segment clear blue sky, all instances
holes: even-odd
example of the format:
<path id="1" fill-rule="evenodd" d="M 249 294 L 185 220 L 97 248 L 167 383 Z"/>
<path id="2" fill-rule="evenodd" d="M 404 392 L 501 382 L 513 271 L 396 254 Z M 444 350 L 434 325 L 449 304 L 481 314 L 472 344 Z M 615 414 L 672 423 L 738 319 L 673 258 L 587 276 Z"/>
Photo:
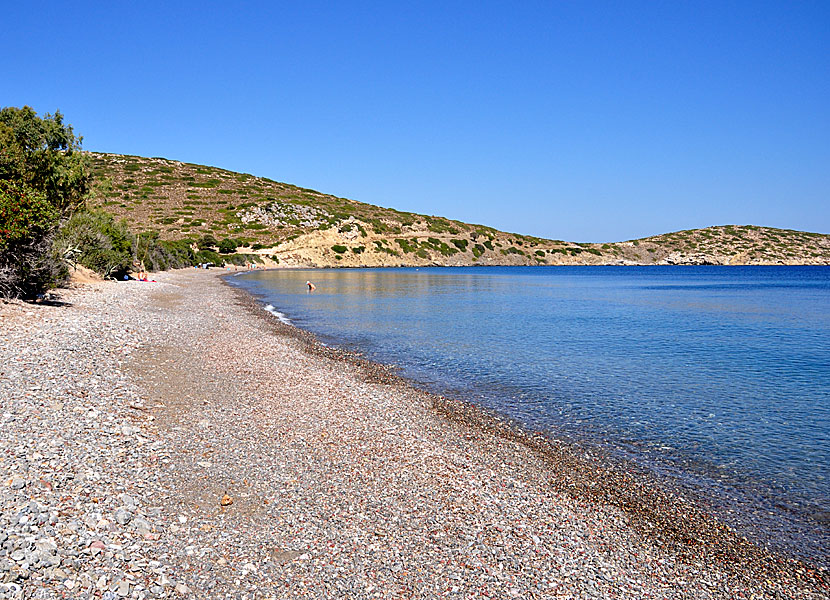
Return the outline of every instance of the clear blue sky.
<path id="1" fill-rule="evenodd" d="M 487 224 L 504 230 L 579 241 L 613 241 L 714 224 L 758 224 L 830 233 L 830 2 L 633 2 L 424 2 L 408 8 L 397 2 L 179 2 L 5 2 L 0 50 L 0 106 L 31 105 L 40 113 L 61 109 L 90 150 L 166 157 L 252 173 L 379 205 Z"/>

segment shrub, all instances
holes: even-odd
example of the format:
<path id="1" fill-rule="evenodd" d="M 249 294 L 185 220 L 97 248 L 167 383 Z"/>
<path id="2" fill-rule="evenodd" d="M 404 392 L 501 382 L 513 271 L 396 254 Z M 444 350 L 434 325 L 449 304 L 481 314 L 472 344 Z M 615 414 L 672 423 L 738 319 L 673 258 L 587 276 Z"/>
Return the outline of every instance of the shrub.
<path id="1" fill-rule="evenodd" d="M 447 243 L 441 242 L 438 249 L 443 256 L 451 256 L 459 252 L 456 248 L 452 248 Z"/>
<path id="2" fill-rule="evenodd" d="M 123 221 L 118 224 L 111 215 L 101 211 L 81 211 L 72 216 L 58 234 L 56 245 L 62 255 L 72 262 L 81 264 L 105 277 L 120 277 L 128 271 L 133 261 L 133 237 Z"/>
<path id="3" fill-rule="evenodd" d="M 71 126 L 64 124 L 61 112 L 39 118 L 33 109 L 8 107 L 0 110 L 0 216 L 0 296 L 31 297 L 61 283 L 68 273 L 62 257 L 53 247 L 54 236 L 58 228 L 82 203 L 89 189 L 91 174 L 88 158 L 80 154 L 80 139 L 75 137 Z"/>
<path id="4" fill-rule="evenodd" d="M 57 210 L 44 196 L 18 183 L 0 180 L 0 296 L 15 297 L 31 297 L 64 281 L 68 274 L 61 257 L 52 250 L 52 242 L 58 218 Z"/>
<path id="5" fill-rule="evenodd" d="M 378 218 L 369 219 L 369 223 L 370 223 L 374 232 L 378 234 L 388 232 L 390 228 Z"/>
<path id="6" fill-rule="evenodd" d="M 428 219 L 428 229 L 436 233 L 444 233 L 450 231 L 451 229 L 450 223 L 442 219 L 438 218 L 439 219 Z"/>
<path id="7" fill-rule="evenodd" d="M 35 238 L 41 237 L 53 228 L 58 216 L 57 211 L 53 205 L 46 200 L 45 196 L 18 182 L 0 180 L 0 253 Z"/>
<path id="8" fill-rule="evenodd" d="M 200 250 L 207 250 L 214 247 L 218 246 L 218 241 L 213 235 L 209 234 L 205 234 L 198 240 L 197 245 Z"/>
<path id="9" fill-rule="evenodd" d="M 218 245 L 218 249 L 219 253 L 224 254 L 230 254 L 236 252 L 238 245 L 236 241 L 229 238 L 225 238 L 220 241 Z"/>
<path id="10" fill-rule="evenodd" d="M 452 244 L 456 246 L 459 250 L 463 252 L 466 251 L 467 246 L 468 244 L 468 240 L 464 239 L 451 239 Z"/>
<path id="11" fill-rule="evenodd" d="M 340 245 L 333 245 L 331 248 L 335 253 L 340 254 L 346 253 L 348 249 L 346 246 Z"/>
<path id="12" fill-rule="evenodd" d="M 417 249 L 417 240 L 412 239 L 412 241 L 400 238 L 396 238 L 395 240 L 399 245 L 404 253 L 414 253 Z"/>

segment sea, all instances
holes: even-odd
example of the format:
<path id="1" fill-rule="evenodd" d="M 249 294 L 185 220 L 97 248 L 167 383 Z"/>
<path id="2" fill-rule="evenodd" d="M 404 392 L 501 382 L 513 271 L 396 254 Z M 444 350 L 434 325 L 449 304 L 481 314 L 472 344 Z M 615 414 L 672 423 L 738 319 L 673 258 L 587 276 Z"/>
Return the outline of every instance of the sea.
<path id="1" fill-rule="evenodd" d="M 314 333 L 322 343 L 361 353 L 368 359 L 396 367 L 402 376 L 429 391 L 469 401 L 529 429 L 556 438 L 601 449 L 612 460 L 637 467 L 763 546 L 820 566 L 830 566 L 830 267 L 791 266 L 697 267 L 540 266 L 536 267 L 497 267 L 289 270 L 255 271 L 228 278 L 229 282 L 252 293 L 277 318 Z M 305 282 L 312 281 L 317 288 L 310 293 Z"/>

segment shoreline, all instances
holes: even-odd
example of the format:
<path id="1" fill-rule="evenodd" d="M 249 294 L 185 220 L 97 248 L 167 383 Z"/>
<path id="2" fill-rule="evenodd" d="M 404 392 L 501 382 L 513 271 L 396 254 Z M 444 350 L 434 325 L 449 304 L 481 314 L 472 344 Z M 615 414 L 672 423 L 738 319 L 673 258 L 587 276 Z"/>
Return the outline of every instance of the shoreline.
<path id="1" fill-rule="evenodd" d="M 433 409 L 444 418 L 479 429 L 486 434 L 517 442 L 545 456 L 554 474 L 565 475 L 567 483 L 555 478 L 551 481 L 558 491 L 574 496 L 590 497 L 592 501 L 616 507 L 628 515 L 630 522 L 641 534 L 651 536 L 688 560 L 698 561 L 719 560 L 762 569 L 780 570 L 782 560 L 810 569 L 818 568 L 830 577 L 825 566 L 816 567 L 809 560 L 768 550 L 738 533 L 732 528 L 665 486 L 665 482 L 658 479 L 630 460 L 612 456 L 600 446 L 531 430 L 501 414 L 460 398 L 454 398 L 435 393 L 398 374 L 394 367 L 367 359 L 362 354 L 324 345 L 313 333 L 284 320 L 265 307 L 264 301 L 242 288 L 229 283 L 226 276 L 222 276 L 223 283 L 233 290 L 241 304 L 247 306 L 252 315 L 274 325 L 277 334 L 301 341 L 306 352 L 329 359 L 352 363 L 369 377 L 425 396 Z"/>
<path id="2" fill-rule="evenodd" d="M 1 401 L 8 438 L 1 442 L 0 531 L 25 546 L 27 536 L 52 540 L 19 552 L 61 557 L 57 565 L 24 557 L 7 572 L 0 563 L 0 582 L 25 566 L 30 573 L 12 583 L 60 596 L 127 592 L 123 597 L 214 597 L 248 594 L 250 598 L 351 597 L 668 597 L 687 598 L 766 597 L 824 598 L 829 590 L 827 571 L 769 554 L 680 505 L 622 473 L 613 473 L 598 461 L 519 430 L 471 406 L 416 389 L 389 368 L 320 344 L 313 336 L 268 314 L 254 297 L 217 279 L 225 272 L 190 270 L 156 274 L 159 283 L 107 283 L 65 293 L 67 306 L 0 306 Z M 32 533 L 29 517 L 13 523 L 3 519 L 37 509 L 49 524 Z M 65 445 L 50 447 L 44 432 Z M 0 597 L 20 597 L 17 592 L 0 589 Z"/>
<path id="3" fill-rule="evenodd" d="M 740 480 L 737 476 L 727 484 L 703 470 L 693 471 L 692 467 L 652 457 L 650 463 L 644 464 L 631 452 L 631 447 L 603 445 L 607 440 L 595 440 L 585 436 L 570 435 L 554 430 L 538 431 L 511 420 L 509 416 L 493 411 L 488 411 L 464 398 L 464 394 L 428 385 L 400 376 L 399 381 L 434 398 L 433 403 L 456 406 L 452 410 L 464 412 L 483 412 L 482 418 L 498 424 L 499 428 L 511 430 L 543 452 L 568 452 L 579 464 L 579 458 L 588 451 L 592 456 L 591 461 L 600 461 L 608 470 L 603 480 L 613 479 L 618 487 L 634 476 L 639 487 L 660 489 L 659 505 L 672 504 L 694 508 L 700 522 L 693 529 L 697 532 L 722 528 L 741 539 L 748 538 L 750 544 L 781 557 L 791 558 L 827 570 L 830 566 L 827 531 L 814 515 L 822 512 L 820 502 L 812 501 L 813 510 L 805 509 L 800 512 L 787 501 L 795 497 L 782 495 L 783 488 L 763 487 L 757 482 L 750 488 L 751 479 Z M 235 284 L 233 276 L 222 277 L 231 287 L 246 296 L 253 295 L 258 306 L 281 321 L 286 317 L 248 286 Z M 335 356 L 335 350 L 317 340 L 314 334 L 294 324 L 289 319 L 286 324 L 309 338 L 307 345 L 311 352 L 324 348 L 327 356 Z M 641 500 L 624 502 L 617 498 L 612 503 L 616 505 L 643 504 Z M 595 485 L 582 484 L 581 489 L 591 494 L 596 494 Z M 398 369 L 382 364 L 375 365 L 389 369 L 390 374 L 398 376 Z M 672 537 L 675 541 L 691 537 L 678 532 Z M 345 359 L 350 359 L 354 351 L 342 350 Z M 708 476 L 707 481 L 715 487 L 709 488 L 699 482 Z M 689 552 L 688 544 L 684 541 L 679 547 L 685 552 Z M 607 491 L 602 494 L 609 497 L 618 495 Z M 662 518 L 660 522 L 671 523 L 673 519 Z M 304 268 L 289 267 L 294 270 L 309 270 Z M 693 466 L 706 465 L 702 460 Z"/>

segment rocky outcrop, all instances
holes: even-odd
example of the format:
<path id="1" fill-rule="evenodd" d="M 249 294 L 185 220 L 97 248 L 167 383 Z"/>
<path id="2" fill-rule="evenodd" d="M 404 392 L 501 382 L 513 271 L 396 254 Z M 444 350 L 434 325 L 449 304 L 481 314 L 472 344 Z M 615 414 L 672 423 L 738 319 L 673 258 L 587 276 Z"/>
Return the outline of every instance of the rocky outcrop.
<path id="1" fill-rule="evenodd" d="M 712 255 L 699 253 L 695 254 L 684 254 L 677 252 L 673 252 L 666 257 L 660 264 L 671 265 L 691 265 L 695 266 L 704 265 L 721 265 L 730 264 L 729 261 L 722 260 L 721 258 Z"/>

